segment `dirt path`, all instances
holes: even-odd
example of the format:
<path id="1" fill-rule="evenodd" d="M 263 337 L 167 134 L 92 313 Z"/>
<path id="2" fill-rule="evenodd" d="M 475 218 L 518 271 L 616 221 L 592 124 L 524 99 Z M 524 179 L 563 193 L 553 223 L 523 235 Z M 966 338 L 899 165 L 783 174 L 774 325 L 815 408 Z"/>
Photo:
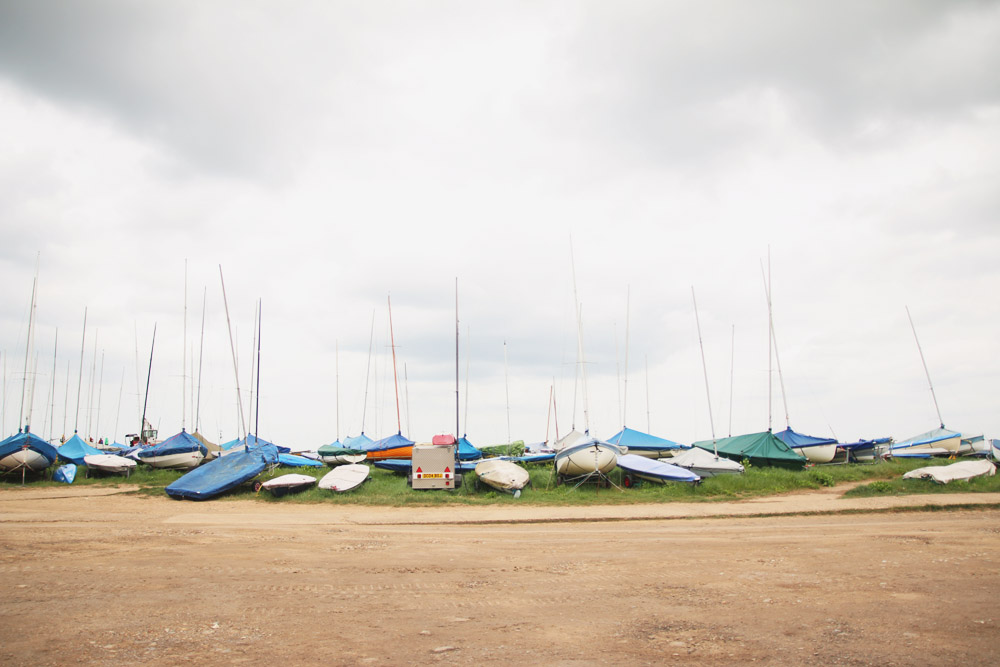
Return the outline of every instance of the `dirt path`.
<path id="1" fill-rule="evenodd" d="M 7 664 L 174 664 L 182 663 L 397 664 L 414 662 L 572 664 L 677 662 L 695 664 L 997 664 L 1000 660 L 1000 493 L 846 500 L 838 489 L 739 502 L 586 507 L 353 508 L 240 501 L 200 503 L 109 493 L 109 489 L 28 489 L 0 492 L 0 662 Z M 987 505 L 976 509 L 890 513 L 864 511 L 929 505 Z"/>

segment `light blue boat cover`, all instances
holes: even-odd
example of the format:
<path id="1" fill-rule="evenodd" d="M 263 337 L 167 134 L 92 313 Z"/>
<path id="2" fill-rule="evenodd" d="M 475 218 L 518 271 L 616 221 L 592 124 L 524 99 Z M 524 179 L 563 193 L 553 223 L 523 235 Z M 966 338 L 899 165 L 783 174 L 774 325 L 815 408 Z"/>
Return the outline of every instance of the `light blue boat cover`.
<path id="1" fill-rule="evenodd" d="M 346 437 L 341 446 L 346 449 L 354 449 L 363 451 L 367 451 L 373 442 L 372 439 L 367 436 L 363 432 L 359 435 Z"/>
<path id="2" fill-rule="evenodd" d="M 278 462 L 278 453 L 274 445 L 268 443 L 253 447 L 244 447 L 243 450 L 225 455 L 200 466 L 187 473 L 166 487 L 165 492 L 175 499 L 207 500 L 256 477 L 269 466 Z"/>
<path id="3" fill-rule="evenodd" d="M 651 476 L 664 481 L 696 482 L 700 481 L 700 477 L 685 468 L 650 458 L 632 454 L 626 454 L 618 457 L 618 466 L 629 472 Z"/>
<path id="4" fill-rule="evenodd" d="M 482 452 L 477 448 L 471 444 L 464 434 L 458 441 L 458 449 L 457 456 L 459 460 L 472 460 L 482 458 Z"/>
<path id="5" fill-rule="evenodd" d="M 786 444 L 793 448 L 804 448 L 823 445 L 836 444 L 837 440 L 833 438 L 820 438 L 799 433 L 788 427 L 783 431 L 773 434 L 779 439 Z"/>
<path id="6" fill-rule="evenodd" d="M 398 433 L 368 444 L 370 445 L 362 447 L 356 447 L 352 444 L 352 448 L 362 449 L 366 451 L 375 451 L 391 449 L 398 447 L 402 447 L 415 444 L 415 443 Z"/>
<path id="7" fill-rule="evenodd" d="M 646 451 L 670 449 L 671 450 L 678 450 L 682 449 L 682 444 L 629 428 L 625 427 L 620 431 L 606 440 L 607 442 L 626 447 L 630 450 Z"/>
<path id="8" fill-rule="evenodd" d="M 104 452 L 88 444 L 78 435 L 76 433 L 57 449 L 59 460 L 78 465 L 84 465 L 84 456 L 98 454 L 103 454 Z"/>
<path id="9" fill-rule="evenodd" d="M 207 455 L 207 448 L 198 440 L 184 430 L 181 432 L 154 446 L 143 449 L 137 453 L 140 459 L 199 451 L 200 450 L 203 455 Z"/>
<path id="10" fill-rule="evenodd" d="M 55 447 L 51 445 L 41 438 L 30 432 L 20 432 L 5 439 L 0 442 L 0 458 L 4 458 L 10 454 L 22 449 L 27 448 L 37 452 L 47 459 L 50 465 L 58 460 L 58 453 Z"/>
<path id="11" fill-rule="evenodd" d="M 77 464 L 70 463 L 58 467 L 53 475 L 53 481 L 61 482 L 71 484 L 74 482 L 77 471 Z"/>
<path id="12" fill-rule="evenodd" d="M 295 455 L 288 453 L 279 453 L 278 457 L 279 465 L 291 467 L 323 467 L 323 463 L 318 461 L 301 456 Z"/>

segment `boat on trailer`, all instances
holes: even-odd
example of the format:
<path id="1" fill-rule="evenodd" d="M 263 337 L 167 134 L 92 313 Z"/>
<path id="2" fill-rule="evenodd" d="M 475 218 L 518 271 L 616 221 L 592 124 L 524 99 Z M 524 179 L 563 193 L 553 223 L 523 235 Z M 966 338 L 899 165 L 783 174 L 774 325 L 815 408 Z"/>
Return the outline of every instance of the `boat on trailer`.
<path id="1" fill-rule="evenodd" d="M 660 483 L 673 482 L 700 483 L 701 477 L 684 467 L 634 454 L 626 454 L 618 457 L 617 466 L 623 470 L 622 485 L 627 488 L 635 486 L 639 480 L 643 480 Z"/>

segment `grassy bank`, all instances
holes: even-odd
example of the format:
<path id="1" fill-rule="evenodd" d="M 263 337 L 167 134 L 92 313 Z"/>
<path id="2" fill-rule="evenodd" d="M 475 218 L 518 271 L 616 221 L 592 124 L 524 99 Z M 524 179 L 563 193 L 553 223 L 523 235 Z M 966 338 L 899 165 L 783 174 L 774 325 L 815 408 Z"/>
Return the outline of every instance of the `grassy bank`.
<path id="1" fill-rule="evenodd" d="M 263 502 L 301 503 L 308 502 L 354 505 L 404 506 L 524 504 L 541 505 L 579 505 L 683 502 L 707 502 L 759 497 L 805 490 L 851 485 L 845 496 L 905 495 L 923 493 L 1000 492 L 1000 475 L 942 485 L 926 480 L 902 480 L 903 473 L 929 465 L 947 465 L 948 460 L 894 460 L 879 463 L 811 467 L 804 470 L 750 467 L 744 475 L 729 475 L 704 479 L 699 485 L 676 483 L 659 484 L 646 482 L 632 489 L 600 488 L 592 484 L 555 486 L 551 463 L 528 466 L 532 483 L 519 498 L 487 489 L 476 490 L 474 473 L 467 474 L 462 488 L 454 491 L 414 491 L 408 487 L 404 476 L 373 468 L 369 480 L 355 491 L 339 494 L 314 489 L 278 498 L 265 491 L 256 493 L 248 483 L 218 499 L 258 499 Z M 121 476 L 86 477 L 82 467 L 73 486 L 116 487 L 126 483 L 138 487 L 137 493 L 163 496 L 165 486 L 180 477 L 182 473 L 139 466 L 128 479 Z M 279 468 L 258 478 L 262 480 L 293 472 L 321 478 L 328 468 Z M 63 487 L 46 476 L 28 477 L 31 487 Z M 0 478 L 0 489 L 21 487 L 20 474 Z M 615 469 L 610 476 L 612 482 L 621 487 L 621 472 Z"/>

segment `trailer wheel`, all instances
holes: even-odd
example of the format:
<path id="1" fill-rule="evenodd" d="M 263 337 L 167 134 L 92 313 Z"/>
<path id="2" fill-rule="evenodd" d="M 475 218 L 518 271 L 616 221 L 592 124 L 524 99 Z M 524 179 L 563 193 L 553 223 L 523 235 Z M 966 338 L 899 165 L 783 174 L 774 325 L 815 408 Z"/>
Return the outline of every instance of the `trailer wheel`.
<path id="1" fill-rule="evenodd" d="M 623 476 L 622 481 L 623 487 L 627 489 L 633 488 L 634 484 L 634 481 L 631 475 L 627 474 Z"/>

